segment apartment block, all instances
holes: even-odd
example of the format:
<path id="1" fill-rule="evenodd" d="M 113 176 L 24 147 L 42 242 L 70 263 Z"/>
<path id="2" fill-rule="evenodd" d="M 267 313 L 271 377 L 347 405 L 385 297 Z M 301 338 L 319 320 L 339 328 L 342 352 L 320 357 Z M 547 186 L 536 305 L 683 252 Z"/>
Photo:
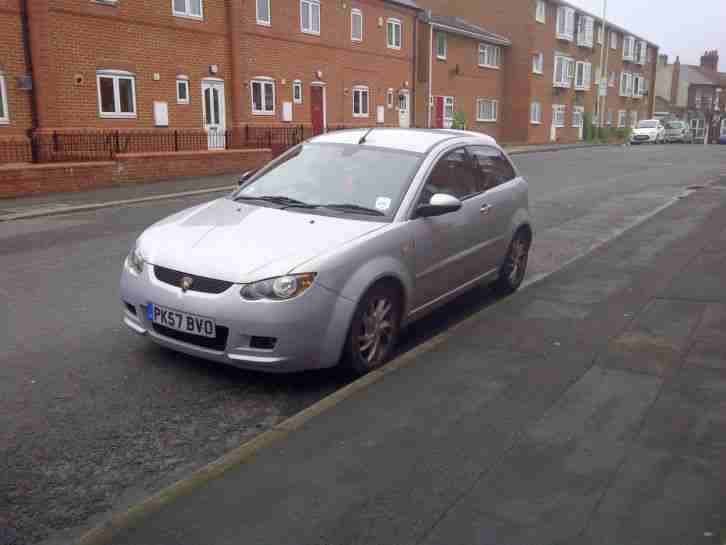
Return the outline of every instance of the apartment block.
<path id="1" fill-rule="evenodd" d="M 468 21 L 508 38 L 512 44 L 507 48 L 503 87 L 501 139 L 510 142 L 542 143 L 552 141 L 571 142 L 582 138 L 584 115 L 589 114 L 594 121 L 615 127 L 631 125 L 638 120 L 652 115 L 655 78 L 655 69 L 658 47 L 627 30 L 607 23 L 603 30 L 601 19 L 562 0 L 496 0 L 485 3 L 472 3 L 467 0 L 419 0 L 419 5 L 435 13 L 465 14 Z M 603 101 L 596 100 L 601 65 L 607 75 L 606 96 Z"/>

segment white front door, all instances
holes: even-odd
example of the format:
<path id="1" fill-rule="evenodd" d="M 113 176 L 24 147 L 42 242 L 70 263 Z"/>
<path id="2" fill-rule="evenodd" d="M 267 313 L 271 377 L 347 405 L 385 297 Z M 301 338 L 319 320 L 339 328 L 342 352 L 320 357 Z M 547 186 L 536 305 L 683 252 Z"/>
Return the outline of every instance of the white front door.
<path id="1" fill-rule="evenodd" d="M 399 124 L 400 127 L 406 127 L 406 128 L 410 126 L 410 96 L 408 90 L 400 90 L 398 96 L 398 102 Z"/>
<path id="2" fill-rule="evenodd" d="M 203 126 L 208 135 L 208 149 L 226 149 L 226 132 L 224 86 L 224 82 L 220 80 L 205 80 L 202 82 L 203 112 Z"/>

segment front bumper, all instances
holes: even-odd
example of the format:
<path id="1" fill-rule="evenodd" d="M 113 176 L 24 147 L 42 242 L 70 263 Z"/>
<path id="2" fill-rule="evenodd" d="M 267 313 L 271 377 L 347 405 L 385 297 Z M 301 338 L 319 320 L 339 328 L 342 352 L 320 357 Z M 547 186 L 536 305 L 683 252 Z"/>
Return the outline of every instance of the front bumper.
<path id="1" fill-rule="evenodd" d="M 644 135 L 631 135 L 631 143 L 637 144 L 644 143 L 658 142 L 658 136 L 656 135 L 654 136 L 642 134 Z"/>
<path id="2" fill-rule="evenodd" d="M 334 366 L 339 360 L 354 310 L 354 303 L 316 283 L 302 295 L 289 301 L 246 301 L 239 296 L 240 285 L 236 284 L 219 295 L 190 291 L 184 292 L 178 287 L 159 281 L 153 273 L 153 266 L 146 265 L 141 275 L 135 276 L 124 269 L 121 279 L 121 294 L 123 309 L 123 322 L 134 332 L 147 336 L 156 343 L 184 353 L 241 368 L 275 372 L 286 372 Z M 149 302 L 169 308 L 214 319 L 221 344 L 212 348 L 206 347 L 192 335 L 176 335 L 156 326 L 147 319 L 146 308 Z M 252 348 L 252 337 L 275 338 L 274 348 Z M 220 334 L 225 328 L 227 336 L 226 343 Z"/>

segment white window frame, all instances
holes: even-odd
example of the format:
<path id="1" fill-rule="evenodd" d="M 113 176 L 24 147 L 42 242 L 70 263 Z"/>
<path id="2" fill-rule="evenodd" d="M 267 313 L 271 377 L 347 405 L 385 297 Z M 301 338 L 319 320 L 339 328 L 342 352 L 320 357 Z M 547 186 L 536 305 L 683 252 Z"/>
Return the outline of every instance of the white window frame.
<path id="1" fill-rule="evenodd" d="M 610 30 L 610 44 L 611 50 L 617 50 L 618 44 L 618 35 L 614 30 Z"/>
<path id="2" fill-rule="evenodd" d="M 185 11 L 180 11 L 176 10 L 175 1 L 171 0 L 172 2 L 172 12 L 174 16 L 179 17 L 188 18 L 198 20 L 202 20 L 204 16 L 203 0 L 199 0 L 200 6 L 200 14 L 193 14 L 191 8 L 192 0 L 185 0 Z"/>
<path id="3" fill-rule="evenodd" d="M 484 43 L 480 43 L 478 49 L 478 66 L 485 68 L 499 69 L 501 64 L 501 48 L 498 46 Z"/>
<path id="4" fill-rule="evenodd" d="M 8 125 L 10 122 L 10 117 L 9 110 L 7 89 L 5 77 L 4 73 L 0 72 L 0 97 L 4 110 L 0 116 L 0 125 Z"/>
<path id="5" fill-rule="evenodd" d="M 592 70 L 592 66 L 590 62 L 576 61 L 574 89 L 579 90 L 589 90 L 591 81 Z M 581 74 L 582 78 L 579 78 Z"/>
<path id="6" fill-rule="evenodd" d="M 190 88 L 189 77 L 185 75 L 177 75 L 176 80 L 176 84 L 177 104 L 190 104 Z M 184 84 L 186 88 L 186 99 L 182 99 L 179 92 L 180 84 Z"/>
<path id="7" fill-rule="evenodd" d="M 361 85 L 357 85 L 353 87 L 351 95 L 352 99 L 352 113 L 353 117 L 360 118 L 368 118 L 370 111 L 370 92 L 369 87 Z M 361 112 L 355 113 L 355 96 L 357 93 L 360 94 L 365 93 L 366 100 L 365 101 L 365 113 Z M 362 108 L 363 102 L 359 97 L 359 104 Z"/>
<path id="8" fill-rule="evenodd" d="M 580 15 L 577 24 L 576 42 L 578 46 L 593 48 L 594 44 L 594 18 L 589 16 Z"/>
<path id="9" fill-rule="evenodd" d="M 628 73 L 624 72 L 621 72 L 619 80 L 619 96 L 623 97 L 627 97 L 628 85 Z"/>
<path id="10" fill-rule="evenodd" d="M 572 58 L 559 54 L 555 54 L 553 68 L 553 86 L 563 88 L 571 88 L 571 81 L 574 77 L 574 70 L 575 62 Z M 558 80 L 557 77 L 557 73 L 558 59 L 562 64 L 562 78 Z"/>
<path id="11" fill-rule="evenodd" d="M 271 0 L 255 0 L 256 6 L 256 24 L 263 26 L 271 26 Z M 261 19 L 259 10 L 260 2 L 266 2 L 267 6 L 267 19 Z"/>
<path id="12" fill-rule="evenodd" d="M 476 103 L 476 122 L 497 122 L 498 116 L 498 101 L 496 100 L 480 98 L 477 98 Z M 493 112 L 493 117 L 481 117 L 481 109 L 484 103 L 489 103 Z"/>
<path id="13" fill-rule="evenodd" d="M 540 74 L 540 75 L 544 73 L 544 53 L 540 51 L 534 54 L 532 60 L 532 72 L 535 74 Z"/>
<path id="14" fill-rule="evenodd" d="M 617 127 L 622 128 L 626 126 L 627 122 L 627 110 L 619 110 L 618 113 L 618 123 Z"/>
<path id="15" fill-rule="evenodd" d="M 562 40 L 572 42 L 574 38 L 575 28 L 575 9 L 565 6 L 560 6 L 557 8 L 556 31 L 556 38 Z"/>
<path id="16" fill-rule="evenodd" d="M 293 81 L 293 85 L 292 87 L 293 91 L 292 95 L 294 104 L 303 104 L 303 91 L 302 80 L 297 79 Z M 299 89 L 299 98 L 296 97 L 296 89 Z"/>
<path id="17" fill-rule="evenodd" d="M 608 87 L 613 88 L 617 87 L 616 86 L 617 74 L 613 71 L 609 73 L 608 82 Z"/>
<path id="18" fill-rule="evenodd" d="M 635 61 L 635 38 L 632 36 L 626 36 L 623 40 L 623 53 L 622 57 L 624 61 Z"/>
<path id="19" fill-rule="evenodd" d="M 299 4 L 300 16 L 300 28 L 302 33 L 320 36 L 321 18 L 321 8 L 319 0 L 300 0 Z M 318 29 L 313 28 L 313 7 L 317 5 L 318 15 Z M 303 13 L 307 10 L 308 14 L 308 20 L 309 26 L 306 28 L 303 21 Z"/>
<path id="20" fill-rule="evenodd" d="M 443 106 L 444 108 L 442 117 L 444 122 L 453 122 L 455 111 L 455 101 L 453 96 L 443 96 Z M 447 107 L 450 103 L 451 115 L 447 116 Z"/>
<path id="21" fill-rule="evenodd" d="M 555 128 L 561 128 L 565 127 L 566 123 L 566 105 L 552 104 L 552 123 Z M 560 113 L 561 115 L 561 121 L 560 118 Z"/>
<path id="22" fill-rule="evenodd" d="M 605 32 L 603 23 L 598 25 L 597 34 L 597 43 L 602 46 L 604 43 L 604 38 Z"/>
<path id="23" fill-rule="evenodd" d="M 635 59 L 637 63 L 644 66 L 647 62 L 648 46 L 646 41 L 640 40 L 636 43 L 638 44 L 638 49 L 637 47 L 638 53 L 636 59 Z"/>
<path id="24" fill-rule="evenodd" d="M 607 125 L 612 126 L 613 123 L 614 113 L 612 109 L 608 109 L 607 112 Z"/>
<path id="25" fill-rule="evenodd" d="M 542 107 L 541 103 L 537 101 L 533 101 L 530 105 L 530 123 L 534 125 L 540 125 L 542 121 Z"/>
<path id="26" fill-rule="evenodd" d="M 573 106 L 572 127 L 577 128 L 581 128 L 584 124 L 584 116 L 585 110 L 583 106 Z"/>
<path id="27" fill-rule="evenodd" d="M 362 10 L 358 8 L 352 8 L 351 11 L 351 41 L 358 42 L 362 42 L 364 34 L 364 22 Z M 360 36 L 356 37 L 354 34 L 354 30 L 355 26 L 354 23 L 354 19 L 356 16 L 360 18 Z"/>
<path id="28" fill-rule="evenodd" d="M 116 70 L 99 70 L 96 74 L 98 109 L 100 118 L 111 118 L 132 119 L 137 117 L 137 105 L 135 83 L 135 74 L 126 71 Z M 100 82 L 101 78 L 109 78 L 113 80 L 115 112 L 103 112 L 102 107 L 101 87 Z M 120 112 L 120 98 L 119 81 L 122 79 L 127 79 L 131 81 L 133 112 Z"/>
<path id="29" fill-rule="evenodd" d="M 448 45 L 447 34 L 439 30 L 436 34 L 436 55 L 437 59 L 445 60 L 447 59 Z M 441 38 L 443 38 L 443 55 L 441 52 L 439 47 Z"/>
<path id="30" fill-rule="evenodd" d="M 536 22 L 543 24 L 546 24 L 546 2 L 543 0 L 537 0 L 536 4 L 536 8 L 535 17 Z"/>
<path id="31" fill-rule="evenodd" d="M 394 92 L 393 88 L 389 88 L 387 91 L 386 98 L 386 105 L 388 109 L 393 109 L 394 105 Z"/>
<path id="32" fill-rule="evenodd" d="M 276 89 L 275 80 L 272 78 L 264 76 L 259 76 L 250 80 L 250 98 L 251 102 L 250 105 L 252 114 L 258 116 L 275 116 L 276 108 Z M 261 85 L 261 91 L 260 95 L 261 103 L 261 109 L 255 109 L 254 98 L 254 87 L 255 83 Z M 272 110 L 266 110 L 265 107 L 267 105 L 266 100 L 265 85 L 270 84 L 272 85 Z"/>
<path id="33" fill-rule="evenodd" d="M 403 24 L 401 20 L 397 18 L 388 18 L 387 22 L 386 31 L 386 41 L 388 49 L 402 50 L 403 38 L 402 34 L 403 28 Z M 399 42 L 397 45 L 395 40 L 396 36 L 395 29 L 396 25 L 398 28 L 398 34 Z M 392 34 L 393 36 L 393 42 L 390 41 L 391 34 L 389 31 L 391 26 L 393 26 L 394 30 Z"/>

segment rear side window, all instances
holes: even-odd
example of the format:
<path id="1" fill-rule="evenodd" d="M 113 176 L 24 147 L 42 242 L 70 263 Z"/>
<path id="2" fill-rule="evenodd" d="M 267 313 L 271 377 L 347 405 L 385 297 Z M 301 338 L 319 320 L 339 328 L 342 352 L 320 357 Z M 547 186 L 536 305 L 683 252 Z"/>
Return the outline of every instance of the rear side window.
<path id="1" fill-rule="evenodd" d="M 423 190 L 420 202 L 424 204 L 429 203 L 432 196 L 438 193 L 448 194 L 462 200 L 471 195 L 478 193 L 476 177 L 472 167 L 471 159 L 464 148 L 460 148 L 447 153 L 437 162 L 430 175 Z"/>
<path id="2" fill-rule="evenodd" d="M 502 152 L 496 149 L 488 146 L 472 146 L 467 148 L 473 159 L 473 165 L 479 192 L 486 191 L 515 178 L 516 174 L 512 165 Z"/>

